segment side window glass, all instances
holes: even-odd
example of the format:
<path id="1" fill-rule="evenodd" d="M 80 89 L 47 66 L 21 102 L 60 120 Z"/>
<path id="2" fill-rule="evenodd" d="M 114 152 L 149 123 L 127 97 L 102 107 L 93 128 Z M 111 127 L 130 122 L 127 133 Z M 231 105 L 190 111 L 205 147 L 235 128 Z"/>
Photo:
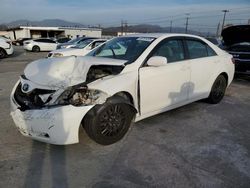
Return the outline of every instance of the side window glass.
<path id="1" fill-rule="evenodd" d="M 215 51 L 210 47 L 207 45 L 207 50 L 208 56 L 216 56 L 217 55 Z"/>
<path id="2" fill-rule="evenodd" d="M 164 42 L 158 46 L 152 56 L 162 56 L 167 58 L 168 62 L 169 63 L 170 63 L 183 60 L 185 59 L 183 46 L 181 41 L 179 40 L 171 40 Z"/>
<path id="3" fill-rule="evenodd" d="M 43 42 L 43 39 L 37 39 L 33 41 L 39 42 Z"/>
<path id="4" fill-rule="evenodd" d="M 104 42 L 98 41 L 96 42 L 95 42 L 92 44 L 91 49 L 93 49 L 97 47 L 98 46 Z"/>
<path id="5" fill-rule="evenodd" d="M 187 41 L 187 46 L 190 58 L 190 59 L 194 59 L 199 58 L 206 57 L 208 56 L 207 49 L 207 45 L 199 41 L 193 40 L 187 40 L 186 43 Z"/>
<path id="6" fill-rule="evenodd" d="M 55 41 L 48 39 L 45 41 L 48 43 L 55 43 Z"/>

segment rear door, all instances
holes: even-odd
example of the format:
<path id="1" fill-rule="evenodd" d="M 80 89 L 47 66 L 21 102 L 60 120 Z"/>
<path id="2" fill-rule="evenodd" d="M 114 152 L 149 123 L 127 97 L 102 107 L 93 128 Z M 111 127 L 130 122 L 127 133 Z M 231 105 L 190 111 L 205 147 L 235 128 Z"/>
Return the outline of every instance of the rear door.
<path id="1" fill-rule="evenodd" d="M 168 58 L 168 63 L 164 66 L 155 67 L 151 67 L 146 65 L 139 69 L 140 100 L 141 112 L 142 114 L 153 113 L 154 111 L 163 110 L 168 107 L 182 102 L 188 100 L 188 93 L 190 85 L 190 70 L 188 61 L 186 60 L 186 56 L 184 50 L 183 43 L 182 39 L 176 38 L 166 39 L 159 44 L 151 53 L 147 59 L 154 56 L 162 56 Z"/>
<path id="2" fill-rule="evenodd" d="M 207 44 L 203 41 L 199 39 L 190 37 L 186 38 L 185 39 L 185 45 L 190 63 L 191 69 L 191 77 L 190 81 L 193 85 L 195 87 L 190 88 L 189 93 L 189 99 L 198 99 L 206 97 L 209 95 L 211 88 L 211 84 L 210 80 L 213 79 L 214 74 L 216 67 L 220 60 L 219 58 L 213 49 Z"/>

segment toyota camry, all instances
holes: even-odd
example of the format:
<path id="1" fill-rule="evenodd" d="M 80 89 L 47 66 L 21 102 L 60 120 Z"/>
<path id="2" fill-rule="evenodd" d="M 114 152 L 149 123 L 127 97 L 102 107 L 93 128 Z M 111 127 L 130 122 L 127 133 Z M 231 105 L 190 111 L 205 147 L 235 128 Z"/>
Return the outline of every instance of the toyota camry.
<path id="1" fill-rule="evenodd" d="M 11 96 L 11 114 L 16 126 L 23 135 L 44 142 L 61 145 L 77 143 L 79 139 L 78 135 L 80 127 L 84 128 L 89 137 L 99 144 L 106 145 L 112 144 L 122 139 L 129 129 L 132 123 L 157 114 L 203 99 L 212 104 L 217 104 L 222 100 L 227 88 L 232 81 L 234 73 L 234 66 L 232 56 L 219 48 L 204 38 L 192 35 L 178 34 L 139 34 L 115 38 L 109 41 L 92 51 L 85 57 L 74 56 L 57 58 L 48 58 L 37 60 L 28 64 L 20 78 L 14 87 Z"/>

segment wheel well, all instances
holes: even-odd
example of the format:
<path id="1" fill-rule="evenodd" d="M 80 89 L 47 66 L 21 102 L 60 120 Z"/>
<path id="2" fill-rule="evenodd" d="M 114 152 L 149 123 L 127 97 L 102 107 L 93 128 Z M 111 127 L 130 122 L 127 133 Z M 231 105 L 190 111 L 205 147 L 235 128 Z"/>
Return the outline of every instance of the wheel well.
<path id="1" fill-rule="evenodd" d="M 134 102 L 133 98 L 131 94 L 125 91 L 121 91 L 123 92 L 119 92 L 114 95 L 114 96 L 118 96 L 122 97 L 126 100 L 130 102 L 128 103 L 131 103 L 134 107 Z"/>
<path id="2" fill-rule="evenodd" d="M 227 85 L 228 83 L 228 77 L 227 73 L 224 72 L 219 75 L 225 76 L 223 77 L 226 79 Z"/>

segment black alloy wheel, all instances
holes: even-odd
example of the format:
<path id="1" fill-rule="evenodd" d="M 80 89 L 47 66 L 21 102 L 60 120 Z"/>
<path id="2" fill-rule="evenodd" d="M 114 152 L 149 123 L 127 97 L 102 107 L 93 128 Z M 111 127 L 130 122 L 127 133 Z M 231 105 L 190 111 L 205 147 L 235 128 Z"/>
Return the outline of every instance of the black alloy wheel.
<path id="1" fill-rule="evenodd" d="M 116 97 L 117 100 L 114 103 L 112 100 L 108 101 L 101 105 L 97 105 L 91 109 L 85 117 L 83 121 L 83 125 L 88 136 L 96 142 L 102 145 L 109 145 L 114 143 L 122 139 L 128 131 L 136 112 L 134 108 L 130 104 L 126 103 L 124 99 L 119 99 L 123 97 Z"/>
<path id="2" fill-rule="evenodd" d="M 223 75 L 219 75 L 215 81 L 212 87 L 210 94 L 208 98 L 208 102 L 212 104 L 216 104 L 220 102 L 223 98 L 225 94 L 227 86 L 227 82 L 225 77 Z"/>

